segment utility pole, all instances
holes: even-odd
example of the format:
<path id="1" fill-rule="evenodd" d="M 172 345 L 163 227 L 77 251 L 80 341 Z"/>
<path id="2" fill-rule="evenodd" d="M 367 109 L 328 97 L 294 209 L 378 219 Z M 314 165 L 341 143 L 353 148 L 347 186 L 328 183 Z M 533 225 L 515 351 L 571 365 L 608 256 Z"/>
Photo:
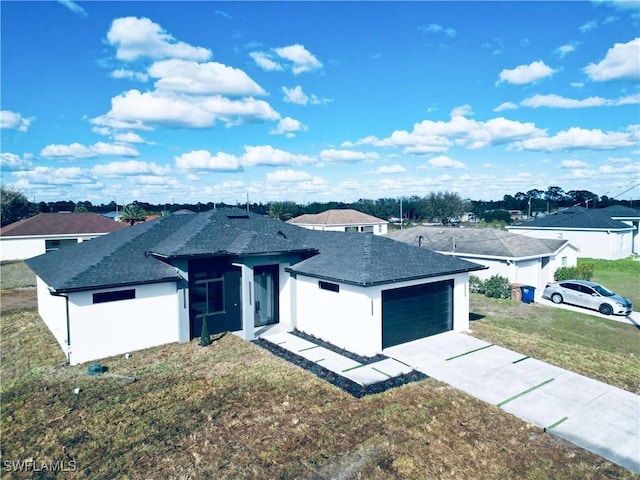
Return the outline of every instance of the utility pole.
<path id="1" fill-rule="evenodd" d="M 403 228 L 403 201 L 401 196 L 400 201 L 400 224 L 402 230 Z"/>

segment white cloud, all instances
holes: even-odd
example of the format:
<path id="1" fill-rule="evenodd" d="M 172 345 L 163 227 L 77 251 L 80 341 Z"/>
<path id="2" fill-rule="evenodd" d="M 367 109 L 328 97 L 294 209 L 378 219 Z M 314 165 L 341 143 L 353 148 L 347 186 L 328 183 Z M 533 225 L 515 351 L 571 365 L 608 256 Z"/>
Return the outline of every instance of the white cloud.
<path id="1" fill-rule="evenodd" d="M 267 180 L 273 182 L 296 182 L 312 180 L 312 176 L 305 172 L 288 169 L 289 170 L 277 170 L 273 172 L 269 172 L 267 175 Z"/>
<path id="2" fill-rule="evenodd" d="M 513 110 L 518 108 L 518 105 L 512 102 L 505 102 L 492 110 L 495 112 L 499 112 L 507 110 Z"/>
<path id="3" fill-rule="evenodd" d="M 131 176 L 130 181 L 135 184 L 142 185 L 161 186 L 165 188 L 165 189 L 170 186 L 176 186 L 180 184 L 175 178 L 172 178 L 163 176 L 141 175 Z"/>
<path id="4" fill-rule="evenodd" d="M 96 165 L 91 171 L 94 175 L 109 177 L 118 177 L 145 174 L 150 174 L 158 176 L 162 176 L 165 175 L 171 171 L 171 167 L 157 165 L 156 163 L 131 160 L 132 161 L 120 162 L 113 162 L 105 164 Z"/>
<path id="5" fill-rule="evenodd" d="M 274 52 L 280 57 L 291 62 L 292 64 L 292 72 L 296 75 L 301 73 L 319 69 L 323 66 L 319 60 L 303 46 L 298 44 L 288 46 L 274 49 Z"/>
<path id="6" fill-rule="evenodd" d="M 472 107 L 470 105 L 466 104 L 464 105 L 453 108 L 450 114 L 451 117 L 464 116 L 468 116 L 473 115 Z"/>
<path id="7" fill-rule="evenodd" d="M 34 165 L 29 158 L 21 157 L 15 154 L 7 152 L 2 152 L 0 155 L 0 166 L 2 170 L 10 171 L 11 170 L 22 170 L 29 169 Z"/>
<path id="8" fill-rule="evenodd" d="M 592 81 L 606 81 L 623 79 L 636 80 L 640 78 L 640 38 L 637 38 L 625 44 L 617 43 L 609 49 L 604 59 L 597 64 L 591 63 L 583 69 Z"/>
<path id="9" fill-rule="evenodd" d="M 22 132 L 26 132 L 31 124 L 32 119 L 25 118 L 19 113 L 7 110 L 2 110 L 0 113 L 0 129 L 13 129 Z"/>
<path id="10" fill-rule="evenodd" d="M 582 33 L 586 33 L 593 30 L 597 28 L 598 24 L 597 25 L 597 21 L 593 20 L 585 23 L 580 26 L 579 29 Z"/>
<path id="11" fill-rule="evenodd" d="M 306 131 L 308 130 L 308 127 L 297 120 L 290 117 L 285 117 L 279 121 L 277 126 L 269 131 L 270 134 L 283 134 L 287 136 L 287 138 L 291 138 L 295 136 L 295 132 Z"/>
<path id="12" fill-rule="evenodd" d="M 114 136 L 114 140 L 118 142 L 129 143 L 145 143 L 145 140 L 139 135 L 135 133 L 131 132 L 125 132 L 123 133 L 119 133 Z"/>
<path id="13" fill-rule="evenodd" d="M 543 61 L 537 61 L 527 65 L 521 65 L 511 70 L 507 69 L 502 70 L 499 81 L 496 82 L 496 85 L 505 82 L 519 85 L 532 83 L 555 74 L 555 70 L 546 65 Z"/>
<path id="14" fill-rule="evenodd" d="M 120 68 L 111 72 L 111 77 L 117 79 L 127 79 L 140 81 L 145 82 L 147 81 L 149 77 L 148 74 L 122 68 Z"/>
<path id="15" fill-rule="evenodd" d="M 418 29 L 423 32 L 434 33 L 443 33 L 450 37 L 454 37 L 457 35 L 457 31 L 450 27 L 444 27 L 436 23 L 432 23 L 426 26 L 419 26 Z"/>
<path id="16" fill-rule="evenodd" d="M 17 177 L 28 182 L 28 185 L 61 185 L 74 187 L 78 185 L 85 184 L 97 183 L 95 179 L 90 176 L 87 170 L 77 167 L 59 168 L 55 168 L 43 166 L 37 166 L 29 171 L 17 171 L 12 174 Z"/>
<path id="17" fill-rule="evenodd" d="M 103 155 L 128 156 L 129 157 L 140 156 L 139 152 L 133 147 L 129 145 L 112 143 L 98 142 L 93 145 L 88 146 L 76 142 L 68 145 L 60 144 L 52 144 L 48 145 L 42 149 L 39 155 L 43 157 L 52 158 L 66 158 L 77 159 L 94 158 Z"/>
<path id="18" fill-rule="evenodd" d="M 80 6 L 75 2 L 70 0 L 57 0 L 59 1 L 57 2 L 66 7 L 72 12 L 78 16 L 83 18 L 88 16 L 88 14 L 85 9 Z"/>
<path id="19" fill-rule="evenodd" d="M 346 150 L 327 149 L 320 152 L 320 157 L 323 161 L 330 162 L 356 162 L 373 159 L 378 159 L 379 155 L 373 151 L 368 153 Z"/>
<path id="20" fill-rule="evenodd" d="M 237 171 L 241 169 L 239 159 L 235 156 L 227 153 L 219 152 L 214 156 L 210 152 L 203 150 L 194 150 L 175 157 L 175 161 L 176 167 L 182 170 L 201 170 L 224 171 Z"/>
<path id="21" fill-rule="evenodd" d="M 220 96 L 196 96 L 182 95 L 164 91 L 142 92 L 134 89 L 112 98 L 112 109 L 105 115 L 92 119 L 91 124 L 116 128 L 138 129 L 153 126 L 202 128 L 214 126 L 218 120 L 229 126 L 254 121 L 272 121 L 280 118 L 279 114 L 273 110 L 269 104 L 263 101 L 250 98 L 235 100 Z"/>
<path id="22" fill-rule="evenodd" d="M 284 68 L 278 63 L 271 59 L 266 53 L 262 52 L 252 52 L 249 54 L 254 61 L 255 61 L 258 66 L 267 71 L 280 71 Z"/>
<path id="23" fill-rule="evenodd" d="M 281 90 L 285 93 L 284 100 L 285 102 L 298 104 L 302 105 L 306 105 L 309 101 L 309 97 L 303 92 L 302 87 L 299 85 L 291 89 L 283 86 Z"/>
<path id="24" fill-rule="evenodd" d="M 194 47 L 183 42 L 179 42 L 159 25 L 147 18 L 125 17 L 114 20 L 107 35 L 108 43 L 116 48 L 116 59 L 129 62 L 144 58 L 155 60 L 171 58 L 177 58 L 200 61 L 209 59 L 212 51 L 201 47 Z"/>
<path id="25" fill-rule="evenodd" d="M 474 149 L 546 135 L 544 131 L 539 129 L 532 123 L 524 123 L 513 121 L 500 117 L 483 122 L 468 119 L 462 116 L 454 116 L 447 122 L 426 120 L 414 125 L 413 131 L 395 131 L 387 138 L 381 140 L 375 137 L 369 137 L 359 140 L 356 144 L 366 144 L 381 147 L 402 147 L 405 153 L 420 154 L 445 152 L 453 145 Z"/>
<path id="26" fill-rule="evenodd" d="M 569 168 L 573 169 L 578 168 L 583 168 L 588 167 L 588 163 L 579 160 L 571 159 L 569 160 L 563 160 L 561 163 L 561 168 Z"/>
<path id="27" fill-rule="evenodd" d="M 465 164 L 461 162 L 450 158 L 445 156 L 440 156 L 432 158 L 428 162 L 429 166 L 433 168 L 461 169 L 467 168 Z"/>
<path id="28" fill-rule="evenodd" d="M 576 48 L 574 44 L 566 44 L 561 46 L 554 52 L 554 53 L 561 58 L 562 58 L 569 53 L 575 52 Z"/>
<path id="29" fill-rule="evenodd" d="M 607 150 L 634 146 L 637 141 L 632 130 L 630 133 L 622 132 L 604 132 L 599 129 L 588 130 L 577 127 L 573 127 L 566 131 L 562 131 L 551 137 L 544 137 L 528 139 L 518 143 L 517 146 L 522 150 L 547 151 L 557 151 L 579 149 Z"/>
<path id="30" fill-rule="evenodd" d="M 371 173 L 378 174 L 397 174 L 406 172 L 406 170 L 403 166 L 398 164 L 394 164 L 394 165 L 385 166 L 381 166 L 377 169 L 371 172 Z"/>
<path id="31" fill-rule="evenodd" d="M 276 149 L 269 145 L 261 146 L 244 146 L 245 152 L 240 160 L 242 165 L 247 166 L 269 165 L 269 166 L 292 165 L 306 164 L 315 162 L 315 158 L 304 155 L 299 155 L 288 152 L 282 150 Z"/>
<path id="32" fill-rule="evenodd" d="M 632 95 L 615 100 L 605 99 L 601 97 L 590 97 L 579 100 L 562 97 L 554 94 L 548 95 L 536 95 L 522 101 L 521 105 L 534 108 L 544 107 L 557 108 L 580 108 L 606 106 L 615 106 L 640 103 L 640 94 Z"/>
<path id="33" fill-rule="evenodd" d="M 214 62 L 199 63 L 178 59 L 171 59 L 154 63 L 148 70 L 149 76 L 160 79 L 154 84 L 158 90 L 168 90 L 193 94 L 214 94 L 238 96 L 265 95 L 265 91 L 242 70 Z"/>

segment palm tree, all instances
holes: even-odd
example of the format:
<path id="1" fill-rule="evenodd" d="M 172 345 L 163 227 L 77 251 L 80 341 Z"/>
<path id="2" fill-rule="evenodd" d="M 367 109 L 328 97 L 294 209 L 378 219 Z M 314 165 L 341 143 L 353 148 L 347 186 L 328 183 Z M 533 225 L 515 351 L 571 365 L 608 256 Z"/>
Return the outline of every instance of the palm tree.
<path id="1" fill-rule="evenodd" d="M 137 222 L 141 222 L 146 220 L 143 209 L 139 205 L 133 204 L 129 204 L 124 207 L 120 216 L 120 221 L 130 223 L 130 225 L 134 225 Z"/>

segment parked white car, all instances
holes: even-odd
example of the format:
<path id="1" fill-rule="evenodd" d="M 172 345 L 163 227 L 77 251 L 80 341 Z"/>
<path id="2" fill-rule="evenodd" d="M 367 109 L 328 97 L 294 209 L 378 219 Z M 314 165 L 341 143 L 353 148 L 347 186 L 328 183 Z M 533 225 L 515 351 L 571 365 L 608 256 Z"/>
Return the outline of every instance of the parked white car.
<path id="1" fill-rule="evenodd" d="M 565 303 L 596 310 L 605 315 L 628 315 L 632 313 L 632 304 L 630 300 L 620 295 L 613 293 L 603 286 L 593 282 L 582 280 L 568 280 L 564 281 L 547 283 L 542 296 L 557 304 Z"/>

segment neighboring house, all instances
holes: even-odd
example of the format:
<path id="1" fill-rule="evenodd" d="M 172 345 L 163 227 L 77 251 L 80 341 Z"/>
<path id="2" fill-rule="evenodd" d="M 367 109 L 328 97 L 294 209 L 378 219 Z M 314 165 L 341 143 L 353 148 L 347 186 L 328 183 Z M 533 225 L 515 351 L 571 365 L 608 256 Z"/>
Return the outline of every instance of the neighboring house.
<path id="1" fill-rule="evenodd" d="M 577 262 L 577 248 L 567 240 L 540 239 L 519 235 L 496 229 L 429 227 L 420 226 L 393 232 L 386 236 L 390 238 L 448 255 L 468 260 L 488 267 L 489 269 L 473 273 L 482 279 L 486 279 L 494 275 L 500 275 L 508 278 L 510 283 L 517 283 L 533 286 L 539 289 L 544 288 L 547 282 L 553 281 L 555 271 L 562 266 L 575 266 Z"/>
<path id="2" fill-rule="evenodd" d="M 351 209 L 332 209 L 316 214 L 304 214 L 287 221 L 290 223 L 302 227 L 313 230 L 372 233 L 376 235 L 383 235 L 387 233 L 388 221 Z"/>
<path id="3" fill-rule="evenodd" d="M 634 253 L 639 253 L 638 234 L 638 221 L 640 221 L 640 211 L 625 207 L 614 206 L 601 209 L 588 209 L 581 207 L 573 207 L 526 222 L 520 223 L 507 227 L 510 232 L 545 239 L 562 239 L 571 241 L 580 251 L 580 257 L 614 260 L 627 257 Z"/>
<path id="4" fill-rule="evenodd" d="M 248 341 L 254 338 L 256 330 L 276 323 L 286 330 L 298 329 L 360 355 L 373 356 L 387 347 L 449 330 L 468 330 L 468 274 L 484 266 L 410 246 L 383 237 L 308 230 L 237 209 L 220 209 L 192 215 L 171 215 L 130 227 L 91 241 L 26 261 L 37 276 L 39 314 L 67 354 L 70 362 L 74 364 L 172 342 L 185 342 L 200 336 L 205 319 L 210 333 L 235 331 Z"/>
<path id="5" fill-rule="evenodd" d="M 101 236 L 126 227 L 127 226 L 95 213 L 79 213 L 62 212 L 58 213 L 41 213 L 32 217 L 5 226 L 0 229 L 0 260 L 11 260 L 26 259 Z"/>

